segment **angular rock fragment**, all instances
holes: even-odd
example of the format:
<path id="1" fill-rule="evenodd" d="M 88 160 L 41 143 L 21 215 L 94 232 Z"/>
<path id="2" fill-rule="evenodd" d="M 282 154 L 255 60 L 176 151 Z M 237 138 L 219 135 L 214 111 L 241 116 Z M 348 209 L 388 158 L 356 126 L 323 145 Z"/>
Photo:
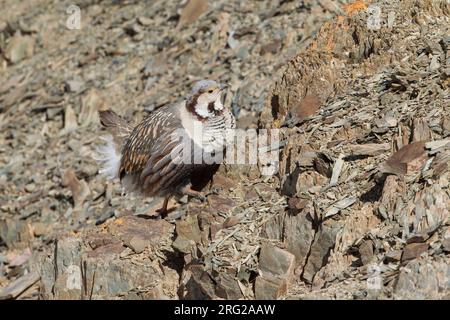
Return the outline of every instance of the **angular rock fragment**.
<path id="1" fill-rule="evenodd" d="M 384 173 L 389 173 L 398 175 L 402 176 L 413 171 L 417 171 L 424 164 L 428 157 L 425 151 L 425 141 L 417 141 L 419 142 L 414 142 L 403 147 L 395 153 L 381 166 L 380 170 Z"/>
<path id="2" fill-rule="evenodd" d="M 257 278 L 255 284 L 255 295 L 256 299 L 276 299 L 285 294 L 288 286 L 292 279 L 295 268 L 295 256 L 287 251 L 266 243 L 261 248 L 259 263 L 260 277 Z"/>
<path id="3" fill-rule="evenodd" d="M 450 289 L 450 284 L 449 280 L 450 276 L 450 262 L 448 256 L 441 257 L 437 257 L 431 260 L 426 258 L 413 260 L 403 267 L 400 270 L 394 290 L 394 299 L 441 299 L 447 294 Z"/>
<path id="4" fill-rule="evenodd" d="M 307 283 L 312 283 L 315 275 L 326 263 L 326 259 L 331 249 L 334 247 L 336 239 L 336 235 L 341 227 L 337 222 L 332 221 L 328 222 L 322 223 L 320 230 L 315 234 L 314 241 L 311 246 L 310 251 L 307 262 L 305 266 L 303 272 L 302 277 Z"/>
<path id="5" fill-rule="evenodd" d="M 75 172 L 70 169 L 65 172 L 63 176 L 62 181 L 63 186 L 68 187 L 72 194 L 75 208 L 82 208 L 83 204 L 87 198 L 90 194 L 90 190 L 88 184 L 83 180 L 79 180 L 76 176 Z"/>
<path id="6" fill-rule="evenodd" d="M 17 63 L 29 57 L 33 56 L 34 50 L 34 39 L 29 36 L 23 36 L 19 34 L 15 34 L 9 41 L 4 53 L 7 60 L 8 60 L 12 63 Z"/>
<path id="7" fill-rule="evenodd" d="M 71 106 L 69 105 L 65 108 L 64 115 L 64 133 L 70 132 L 75 130 L 78 126 L 77 120 L 75 112 Z"/>
<path id="8" fill-rule="evenodd" d="M 180 28 L 186 25 L 194 22 L 208 9 L 209 5 L 208 6 L 208 1 L 204 0 L 189 0 L 181 12 L 177 27 Z"/>
<path id="9" fill-rule="evenodd" d="M 111 299 L 172 299 L 177 298 L 178 274 L 175 270 L 161 264 L 159 256 L 151 254 L 136 264 L 134 260 L 132 250 L 124 259 L 121 254 L 125 250 L 125 246 L 134 246 L 137 239 L 151 246 L 156 250 L 170 250 L 170 240 L 173 230 L 173 226 L 162 220 L 144 219 L 132 216 L 128 216 L 113 221 L 107 222 L 108 226 L 104 231 L 94 230 L 89 233 L 79 236 L 70 236 L 62 237 L 56 244 L 54 248 L 41 257 L 37 265 L 41 278 L 41 297 L 45 299 L 97 299 L 107 297 Z"/>
<path id="10" fill-rule="evenodd" d="M 390 144 L 388 143 L 384 143 L 382 144 L 371 144 L 357 145 L 353 145 L 349 146 L 351 155 L 356 156 L 376 156 L 380 154 L 382 154 L 390 150 Z"/>
<path id="11" fill-rule="evenodd" d="M 418 257 L 423 253 L 427 251 L 429 244 L 427 243 L 411 243 L 406 246 L 403 250 L 403 252 L 401 257 L 401 261 L 403 262 L 414 259 Z"/>
<path id="12" fill-rule="evenodd" d="M 23 276 L 18 278 L 0 291 L 0 300 L 7 299 L 12 299 L 16 298 L 26 290 L 38 281 L 40 277 L 38 273 L 34 271 L 35 272 L 30 272 Z"/>

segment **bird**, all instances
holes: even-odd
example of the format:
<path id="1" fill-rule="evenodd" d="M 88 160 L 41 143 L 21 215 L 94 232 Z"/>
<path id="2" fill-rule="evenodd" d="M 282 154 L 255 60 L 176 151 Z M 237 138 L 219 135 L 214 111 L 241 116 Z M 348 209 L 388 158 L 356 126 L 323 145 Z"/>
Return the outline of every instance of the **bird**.
<path id="1" fill-rule="evenodd" d="M 212 80 L 200 80 L 195 83 L 191 91 L 183 101 L 163 106 L 153 111 L 139 123 L 135 127 L 110 109 L 99 111 L 100 124 L 111 134 L 103 138 L 104 143 L 98 150 L 97 160 L 102 164 L 99 173 L 106 175 L 109 179 L 119 178 L 125 192 L 133 192 L 150 197 L 164 198 L 162 206 L 157 211 L 162 218 L 167 216 L 169 199 L 173 196 L 179 197 L 186 195 L 204 200 L 206 198 L 200 190 L 210 181 L 219 167 L 227 148 L 233 141 L 233 131 L 236 127 L 236 121 L 231 111 L 222 104 L 222 94 L 227 86 Z"/>

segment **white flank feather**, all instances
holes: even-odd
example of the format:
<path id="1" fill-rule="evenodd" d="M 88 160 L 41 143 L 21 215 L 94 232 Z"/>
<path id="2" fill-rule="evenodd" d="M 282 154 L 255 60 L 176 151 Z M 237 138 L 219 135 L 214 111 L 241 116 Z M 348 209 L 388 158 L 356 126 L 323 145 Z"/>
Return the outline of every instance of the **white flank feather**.
<path id="1" fill-rule="evenodd" d="M 113 179 L 118 177 L 118 173 L 120 165 L 121 159 L 121 154 L 117 152 L 113 139 L 113 137 L 109 135 L 110 136 L 100 137 L 105 143 L 97 148 L 97 154 L 94 158 L 102 166 L 98 173 L 105 175 L 109 179 Z"/>

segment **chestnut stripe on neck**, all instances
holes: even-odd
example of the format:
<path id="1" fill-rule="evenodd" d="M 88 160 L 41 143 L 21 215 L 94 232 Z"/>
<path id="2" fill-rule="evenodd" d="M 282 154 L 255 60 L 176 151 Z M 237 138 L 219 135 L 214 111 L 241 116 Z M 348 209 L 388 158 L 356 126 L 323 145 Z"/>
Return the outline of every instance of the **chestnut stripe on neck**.
<path id="1" fill-rule="evenodd" d="M 205 121 L 207 118 L 200 115 L 196 112 L 195 108 L 197 104 L 198 99 L 200 95 L 200 93 L 197 93 L 191 97 L 186 103 L 186 107 L 189 112 L 195 116 L 196 116 L 199 121 Z"/>

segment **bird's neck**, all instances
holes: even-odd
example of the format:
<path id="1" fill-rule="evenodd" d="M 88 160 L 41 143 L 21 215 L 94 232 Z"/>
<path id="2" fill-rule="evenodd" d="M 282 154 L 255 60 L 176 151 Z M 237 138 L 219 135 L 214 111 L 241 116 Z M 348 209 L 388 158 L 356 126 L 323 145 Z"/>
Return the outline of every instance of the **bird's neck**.
<path id="1" fill-rule="evenodd" d="M 194 117 L 198 119 L 199 121 L 206 122 L 214 117 L 222 115 L 224 108 L 222 103 L 219 98 L 216 101 L 212 102 L 201 101 L 198 95 L 195 95 L 186 101 L 186 108 L 189 113 Z"/>

